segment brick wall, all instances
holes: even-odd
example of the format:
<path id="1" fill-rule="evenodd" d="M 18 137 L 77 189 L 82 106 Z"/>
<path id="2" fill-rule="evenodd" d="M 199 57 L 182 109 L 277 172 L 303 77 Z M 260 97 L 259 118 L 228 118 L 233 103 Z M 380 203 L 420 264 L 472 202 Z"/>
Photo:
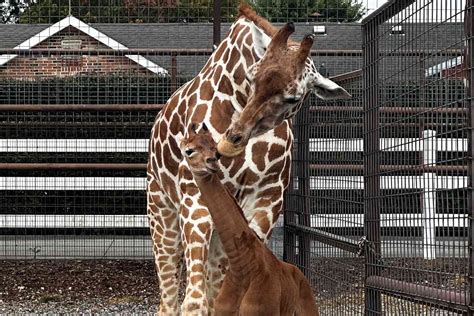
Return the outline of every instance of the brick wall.
<path id="1" fill-rule="evenodd" d="M 0 67 L 0 78 L 28 79 L 31 80 L 42 78 L 61 77 L 67 77 L 82 74 L 99 74 L 128 73 L 148 75 L 153 74 L 146 69 L 132 61 L 122 55 L 97 55 L 57 53 L 45 54 L 34 53 L 35 50 L 49 48 L 58 49 L 62 49 L 61 42 L 64 40 L 81 40 L 80 49 L 90 50 L 101 49 L 111 49 L 94 39 L 74 28 L 69 27 L 55 35 L 42 42 L 33 48 L 31 52 L 17 57 Z"/>

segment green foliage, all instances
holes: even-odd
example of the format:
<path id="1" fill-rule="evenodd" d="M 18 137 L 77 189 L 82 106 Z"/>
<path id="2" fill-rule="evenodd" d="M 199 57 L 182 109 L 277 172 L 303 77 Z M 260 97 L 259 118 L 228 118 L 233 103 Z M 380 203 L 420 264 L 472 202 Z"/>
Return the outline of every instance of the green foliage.
<path id="1" fill-rule="evenodd" d="M 213 18 L 213 1 L 206 0 L 71 0 L 71 14 L 88 23 L 141 23 L 174 22 L 180 23 L 193 22 L 210 22 Z M 289 20 L 298 21 L 309 21 L 350 22 L 359 20 L 364 12 L 364 8 L 360 0 L 249 0 L 260 14 L 273 22 L 285 22 Z M 13 14 L 19 16 L 20 23 L 54 23 L 67 16 L 69 11 L 68 0 L 34 0 L 22 13 L 18 10 Z M 222 21 L 232 22 L 236 17 L 238 0 L 223 0 L 221 14 Z M 14 4 L 24 0 L 9 0 Z"/>
<path id="2" fill-rule="evenodd" d="M 175 22 L 181 23 L 186 22 L 208 22 L 212 20 L 213 14 L 213 5 L 212 1 L 206 0 L 180 0 L 179 2 L 175 0 L 71 0 L 71 14 L 76 17 L 88 23 L 142 23 Z M 25 10 L 20 17 L 20 23 L 55 23 L 69 14 L 69 7 L 68 0 L 35 0 Z M 236 8 L 232 3 L 236 1 L 228 0 L 222 1 L 223 12 L 222 12 L 223 20 L 233 20 L 236 13 Z M 232 6 L 232 10 L 228 9 Z"/>
<path id="3" fill-rule="evenodd" d="M 351 22 L 358 21 L 363 15 L 365 10 L 361 2 L 357 0 L 255 0 L 255 7 L 260 14 L 273 22 L 282 22 L 290 20 L 295 21 L 307 21 L 309 20 L 331 22 Z"/>
<path id="4" fill-rule="evenodd" d="M 8 0 L 1 4 L 0 5 L 0 23 L 6 24 L 10 24 L 17 23 L 21 12 L 23 8 L 27 7 L 26 6 L 24 2 L 20 0 Z"/>
<path id="5" fill-rule="evenodd" d="M 125 11 L 121 0 L 106 1 L 102 0 L 71 0 L 71 14 L 79 18 L 88 23 L 109 22 L 127 22 L 126 9 Z M 47 23 L 51 24 L 57 22 L 67 16 L 69 12 L 69 0 L 34 0 L 24 11 L 20 16 L 19 23 Z"/>

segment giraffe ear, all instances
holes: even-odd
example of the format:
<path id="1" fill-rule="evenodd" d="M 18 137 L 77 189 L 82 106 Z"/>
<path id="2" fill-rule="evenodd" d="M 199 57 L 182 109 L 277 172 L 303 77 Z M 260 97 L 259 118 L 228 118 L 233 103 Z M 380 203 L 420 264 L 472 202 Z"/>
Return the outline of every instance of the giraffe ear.
<path id="1" fill-rule="evenodd" d="M 251 27 L 252 36 L 253 40 L 254 50 L 256 54 L 259 59 L 262 59 L 271 41 L 271 38 L 267 35 L 259 28 L 253 23 L 252 22 Z"/>

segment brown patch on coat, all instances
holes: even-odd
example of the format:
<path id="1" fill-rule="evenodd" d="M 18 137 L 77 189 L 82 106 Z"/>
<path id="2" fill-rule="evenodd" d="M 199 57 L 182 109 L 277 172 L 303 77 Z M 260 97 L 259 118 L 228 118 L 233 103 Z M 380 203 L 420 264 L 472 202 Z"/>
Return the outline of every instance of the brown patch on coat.
<path id="1" fill-rule="evenodd" d="M 200 105 L 196 105 L 191 118 L 191 122 L 195 123 L 199 123 L 203 121 L 207 112 L 208 107 L 207 104 L 198 104 Z"/>
<path id="2" fill-rule="evenodd" d="M 256 174 L 252 171 L 250 169 L 246 169 L 237 179 L 237 182 L 241 184 L 250 185 L 252 185 L 259 181 L 260 179 L 257 174 Z"/>
<path id="3" fill-rule="evenodd" d="M 194 93 L 192 92 L 197 91 L 198 87 L 199 87 L 200 81 L 199 77 L 195 77 L 193 80 L 188 93 Z"/>
<path id="4" fill-rule="evenodd" d="M 235 40 L 238 36 L 240 32 L 244 27 L 244 25 L 240 24 L 233 28 L 233 29 L 230 35 L 229 34 L 229 39 L 230 37 L 232 41 L 236 41 Z"/>
<path id="5" fill-rule="evenodd" d="M 266 154 L 268 150 L 268 143 L 266 142 L 256 142 L 252 147 L 252 160 L 257 167 L 258 170 L 263 171 L 265 168 L 265 160 Z"/>
<path id="6" fill-rule="evenodd" d="M 163 185 L 163 188 L 170 198 L 172 202 L 177 203 L 179 203 L 179 199 L 178 194 L 176 191 L 176 187 L 174 181 L 165 173 L 161 173 L 160 175 L 161 181 Z"/>
<path id="7" fill-rule="evenodd" d="M 229 60 L 226 65 L 226 68 L 227 72 L 231 73 L 234 69 L 234 68 L 239 61 L 240 59 L 239 53 L 236 47 L 234 47 L 231 52 Z"/>
<path id="8" fill-rule="evenodd" d="M 191 207 L 193 204 L 193 202 L 190 198 L 186 197 L 184 202 L 187 206 Z"/>
<path id="9" fill-rule="evenodd" d="M 267 213 L 263 211 L 260 211 L 256 213 L 254 218 L 255 218 L 256 221 L 264 234 L 265 234 L 269 231 L 270 227 L 270 222 L 268 219 Z"/>
<path id="10" fill-rule="evenodd" d="M 172 157 L 170 148 L 168 144 L 164 144 L 162 148 L 163 148 L 163 156 L 162 154 L 163 163 L 170 172 L 175 175 L 176 174 L 178 173 L 178 162 Z"/>
<path id="11" fill-rule="evenodd" d="M 181 124 L 180 120 L 180 116 L 177 116 L 179 115 L 175 113 L 171 119 L 170 123 L 169 124 L 169 131 L 174 135 L 178 134 L 180 131 Z"/>
<path id="12" fill-rule="evenodd" d="M 245 107 L 247 102 L 248 97 L 240 92 L 241 91 L 236 91 L 236 98 L 238 102 L 241 106 L 241 107 Z"/>
<path id="13" fill-rule="evenodd" d="M 228 95 L 232 95 L 233 93 L 233 86 L 231 82 L 227 76 L 222 76 L 218 87 L 218 91 Z"/>
<path id="14" fill-rule="evenodd" d="M 216 69 L 213 76 L 214 85 L 218 85 L 220 81 L 223 68 L 219 64 Z"/>
<path id="15" fill-rule="evenodd" d="M 281 174 L 281 173 L 283 170 L 284 165 L 284 161 L 282 158 L 282 160 L 276 163 L 269 168 L 268 169 L 266 173 L 267 175 L 274 174 Z"/>
<path id="16" fill-rule="evenodd" d="M 201 209 L 194 210 L 192 214 L 191 215 L 191 219 L 193 220 L 197 220 L 203 217 L 206 217 L 210 215 L 208 210 L 203 208 L 199 208 Z"/>
<path id="17" fill-rule="evenodd" d="M 233 107 L 230 101 L 226 100 L 221 102 L 216 96 L 213 101 L 211 114 L 210 121 L 211 125 L 220 133 L 224 133 L 231 123 L 232 115 L 234 111 Z"/>
<path id="18" fill-rule="evenodd" d="M 204 243 L 205 241 L 199 234 L 194 231 L 191 233 L 190 240 L 192 242 Z"/>
<path id="19" fill-rule="evenodd" d="M 170 140 L 169 144 L 172 152 L 177 158 L 177 159 L 181 160 L 182 158 L 181 150 L 180 149 L 177 143 L 176 143 L 175 139 L 171 140 Z"/>
<path id="20" fill-rule="evenodd" d="M 186 187 L 185 191 L 182 192 L 184 192 L 188 195 L 193 196 L 197 195 L 199 193 L 199 189 L 196 186 L 188 184 Z"/>
<path id="21" fill-rule="evenodd" d="M 245 71 L 241 62 L 235 71 L 233 75 L 234 80 L 237 85 L 241 85 L 244 81 L 246 77 Z"/>
<path id="22" fill-rule="evenodd" d="M 166 138 L 168 134 L 167 132 L 168 130 L 167 123 L 164 121 L 160 121 L 159 125 L 157 127 L 158 131 L 159 129 L 159 133 L 160 137 L 159 138 L 162 143 L 165 142 Z"/>
<path id="23" fill-rule="evenodd" d="M 214 92 L 212 85 L 209 80 L 205 80 L 202 84 L 200 90 L 200 98 L 203 100 L 211 100 L 213 96 Z"/>
<path id="24" fill-rule="evenodd" d="M 222 60 L 225 65 L 228 62 L 230 54 L 230 48 L 226 48 L 226 49 L 223 56 Z"/>
<path id="25" fill-rule="evenodd" d="M 256 204 L 255 203 L 255 208 L 262 208 L 270 206 L 272 204 L 272 200 L 267 198 L 263 198 L 263 199 L 258 200 Z"/>
<path id="26" fill-rule="evenodd" d="M 245 162 L 243 155 L 240 155 L 232 159 L 232 166 L 230 170 L 229 171 L 229 175 L 232 179 L 242 167 Z M 224 161 L 222 158 L 225 158 L 223 157 L 222 156 L 221 160 Z"/>
<path id="27" fill-rule="evenodd" d="M 251 50 L 246 49 L 242 51 L 246 64 L 247 68 L 251 66 L 255 61 L 256 60 Z"/>
<path id="28" fill-rule="evenodd" d="M 210 223 L 206 222 L 202 222 L 204 223 L 197 224 L 198 228 L 201 232 L 210 233 L 211 228 Z"/>
<path id="29" fill-rule="evenodd" d="M 281 145 L 275 143 L 273 144 L 272 144 L 268 153 L 268 157 L 269 161 L 273 161 L 276 159 L 285 155 L 286 151 L 285 147 Z"/>
<path id="30" fill-rule="evenodd" d="M 274 186 L 276 187 L 272 187 L 259 192 L 257 195 L 258 200 L 260 198 L 268 197 L 272 198 L 276 196 L 280 196 L 282 192 L 281 188 L 278 186 Z"/>
<path id="31" fill-rule="evenodd" d="M 284 122 L 280 124 L 274 129 L 274 134 L 275 136 L 284 140 L 286 140 L 288 137 L 288 126 L 286 122 Z"/>
<path id="32" fill-rule="evenodd" d="M 215 53 L 214 58 L 214 63 L 217 63 L 221 58 L 227 46 L 228 45 L 221 44 Z"/>
<path id="33" fill-rule="evenodd" d="M 194 93 L 189 97 L 188 106 L 190 109 L 191 107 L 196 105 L 197 103 L 197 93 Z"/>

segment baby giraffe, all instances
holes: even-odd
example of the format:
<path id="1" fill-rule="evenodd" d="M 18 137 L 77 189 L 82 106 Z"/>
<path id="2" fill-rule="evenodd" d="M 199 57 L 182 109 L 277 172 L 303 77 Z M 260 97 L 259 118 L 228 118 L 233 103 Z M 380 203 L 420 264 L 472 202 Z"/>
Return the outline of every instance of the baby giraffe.
<path id="1" fill-rule="evenodd" d="M 211 215 L 229 261 L 229 266 L 224 279 L 222 287 L 215 302 L 215 315 L 243 315 L 247 316 L 278 315 L 303 315 L 314 316 L 319 314 L 311 287 L 303 274 L 297 267 L 279 260 L 274 255 L 249 227 L 241 209 L 234 198 L 220 181 L 218 175 L 219 170 L 217 146 L 204 123 L 199 132 L 196 132 L 196 125 L 192 125 L 189 136 L 182 141 L 181 145 L 182 151 Z"/>

